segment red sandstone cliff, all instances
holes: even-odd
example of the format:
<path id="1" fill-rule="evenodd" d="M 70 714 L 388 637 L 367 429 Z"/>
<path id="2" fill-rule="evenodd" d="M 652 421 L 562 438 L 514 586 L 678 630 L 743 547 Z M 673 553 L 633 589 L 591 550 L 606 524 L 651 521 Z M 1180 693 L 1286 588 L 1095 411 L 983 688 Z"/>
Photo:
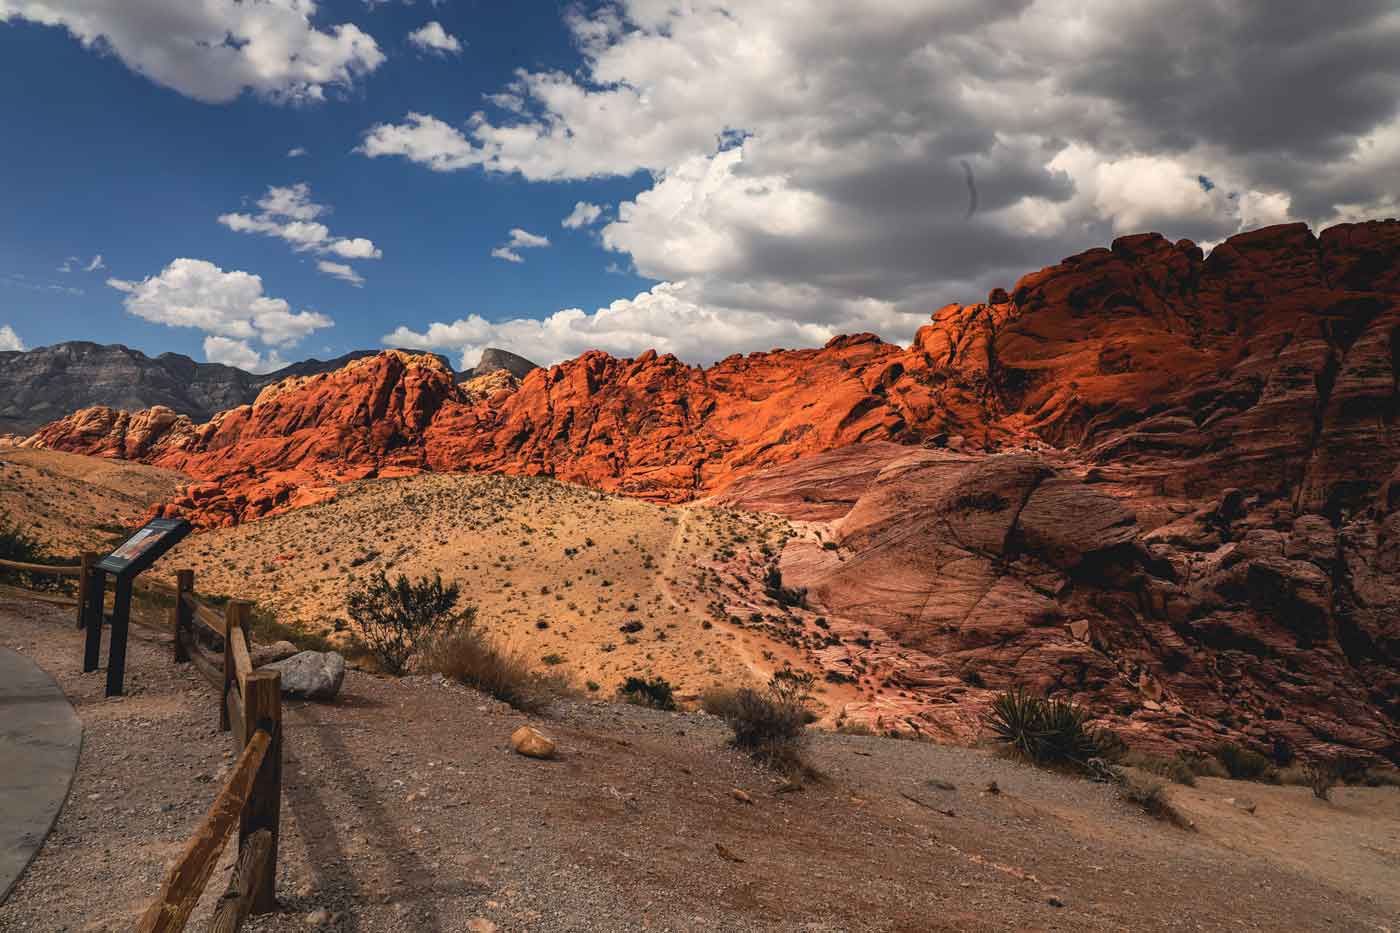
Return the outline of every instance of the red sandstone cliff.
<path id="1" fill-rule="evenodd" d="M 1201 747 L 1225 737 L 1267 750 L 1280 743 L 1305 755 L 1400 755 L 1400 231 L 1394 221 L 1338 226 L 1316 236 L 1299 224 L 1236 235 L 1205 258 L 1196 246 L 1150 234 L 1124 238 L 1030 275 L 981 304 L 940 308 L 907 349 L 864 335 L 838 338 L 821 349 L 736 355 L 704 370 L 652 353 L 622 361 L 597 351 L 515 380 L 458 386 L 437 359 L 387 352 L 328 374 L 285 382 L 201 426 L 161 409 L 129 414 L 91 408 L 49 425 L 25 443 L 144 460 L 185 471 L 201 482 L 171 507 L 205 523 L 236 522 L 327 496 L 345 479 L 422 470 L 474 469 L 545 475 L 672 502 L 717 492 L 729 502 L 831 521 L 841 550 L 784 553 L 784 570 L 833 613 L 833 628 L 876 632 L 826 652 L 828 670 L 890 679 L 910 700 L 871 711 L 946 737 L 969 738 L 990 689 L 1016 681 L 1079 697 L 1110 714 L 1122 733 Z"/>

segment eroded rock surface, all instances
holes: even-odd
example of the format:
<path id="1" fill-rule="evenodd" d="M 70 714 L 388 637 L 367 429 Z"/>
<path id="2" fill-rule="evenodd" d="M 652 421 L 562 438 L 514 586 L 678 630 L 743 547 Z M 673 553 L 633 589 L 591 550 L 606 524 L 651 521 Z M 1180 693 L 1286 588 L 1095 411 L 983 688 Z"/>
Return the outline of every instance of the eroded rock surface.
<path id="1" fill-rule="evenodd" d="M 960 739 L 971 735 L 988 691 L 1014 680 L 1085 698 L 1145 742 L 1205 744 L 1227 737 L 1255 745 L 1397 757 L 1400 632 L 1400 221 L 1336 226 L 1317 235 L 1299 223 L 1234 236 L 1205 256 L 1196 245 L 1151 234 L 1124 237 L 1029 275 L 980 304 L 941 307 L 907 348 L 857 334 L 816 349 L 735 355 L 703 370 L 651 352 L 626 360 L 597 352 L 517 378 L 504 370 L 462 385 L 434 358 L 391 352 L 265 389 L 256 401 L 197 425 L 168 412 L 83 411 L 50 425 L 24 443 L 139 459 L 183 470 L 201 481 L 168 507 L 205 524 L 233 523 L 329 496 L 343 480 L 427 470 L 485 470 L 549 476 L 668 502 L 704 496 L 834 525 L 836 549 L 793 543 L 783 558 L 785 572 L 830 607 L 841 643 L 821 659 L 828 668 L 872 683 L 871 714 Z"/>

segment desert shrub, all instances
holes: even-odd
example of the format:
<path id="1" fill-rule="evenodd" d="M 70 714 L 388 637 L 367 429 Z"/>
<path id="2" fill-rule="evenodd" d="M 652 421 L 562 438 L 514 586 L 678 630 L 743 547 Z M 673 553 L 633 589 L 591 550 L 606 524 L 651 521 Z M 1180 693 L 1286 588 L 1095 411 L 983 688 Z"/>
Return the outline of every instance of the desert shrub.
<path id="1" fill-rule="evenodd" d="M 0 512 L 0 559 L 19 562 L 42 564 L 50 562 L 50 556 L 37 540 L 32 537 L 6 512 Z M 31 584 L 51 583 L 59 579 L 45 574 L 33 574 L 19 571 L 0 569 L 0 579 L 11 579 L 19 581 L 27 581 Z"/>
<path id="2" fill-rule="evenodd" d="M 814 679 L 812 675 L 786 670 L 776 673 L 764 690 L 745 687 L 732 690 L 710 692 L 708 709 L 725 719 L 733 733 L 733 743 L 769 768 L 791 776 L 816 777 L 816 772 L 803 759 L 804 729 L 813 716 L 806 705 Z"/>
<path id="3" fill-rule="evenodd" d="M 1233 743 L 1223 743 L 1215 749 L 1215 756 L 1222 764 L 1231 778 L 1239 780 L 1264 780 L 1275 774 L 1272 763 L 1264 755 Z"/>
<path id="4" fill-rule="evenodd" d="M 1338 771 L 1327 764 L 1313 763 L 1303 766 L 1305 782 L 1317 799 L 1326 801 L 1330 800 L 1331 791 L 1339 782 Z"/>
<path id="5" fill-rule="evenodd" d="M 1139 807 L 1154 818 L 1165 821 L 1182 828 L 1190 828 L 1191 822 L 1168 799 L 1164 782 L 1156 777 L 1131 774 L 1125 774 L 1119 784 L 1119 794 L 1122 799 Z"/>
<path id="6" fill-rule="evenodd" d="M 868 736 L 874 736 L 878 734 L 873 727 L 867 722 L 847 719 L 843 719 L 837 723 L 835 732 L 845 735 Z"/>
<path id="7" fill-rule="evenodd" d="M 1393 768 L 1370 767 L 1366 769 L 1360 776 L 1358 783 L 1371 787 L 1400 787 L 1400 770 Z"/>
<path id="8" fill-rule="evenodd" d="M 1091 713 L 1070 701 L 1044 698 L 1018 688 L 1012 688 L 997 696 L 985 717 L 985 723 L 998 741 L 1014 754 L 1036 764 L 1056 766 L 1073 765 L 1081 767 L 1091 758 L 1099 757 L 1106 744 L 1105 736 L 1088 725 Z"/>
<path id="9" fill-rule="evenodd" d="M 700 703 L 702 709 L 709 714 L 728 721 L 738 710 L 737 696 L 738 688 L 714 687 L 705 691 L 701 694 Z"/>
<path id="10" fill-rule="evenodd" d="M 1191 770 L 1196 777 L 1229 778 L 1229 773 L 1221 761 L 1212 755 L 1198 754 L 1182 754 L 1181 759 Z"/>
<path id="11" fill-rule="evenodd" d="M 784 608 L 793 607 L 804 607 L 806 603 L 807 592 L 806 588 L 792 588 L 784 586 L 781 571 L 776 563 L 771 563 L 767 568 L 764 578 L 764 593 Z"/>
<path id="12" fill-rule="evenodd" d="M 424 659 L 428 668 L 456 681 L 481 691 L 521 711 L 533 713 L 541 712 L 555 700 L 573 692 L 568 675 L 562 671 L 534 671 L 525 654 L 502 649 L 469 622 L 433 639 L 424 652 Z"/>
<path id="13" fill-rule="evenodd" d="M 456 584 L 444 584 L 439 574 L 412 582 L 403 573 L 392 583 L 382 570 L 350 589 L 346 597 L 347 613 L 362 631 L 365 642 L 387 672 L 401 675 L 419 648 L 461 626 L 469 627 L 475 618 L 476 608 L 469 605 L 457 611 L 460 591 Z"/>
<path id="14" fill-rule="evenodd" d="M 665 678 L 658 676 L 648 679 L 630 675 L 618 689 L 618 695 L 627 702 L 636 705 L 663 710 L 676 710 L 673 687 Z"/>
<path id="15" fill-rule="evenodd" d="M 1190 762 L 1179 756 L 1169 758 L 1149 755 L 1136 752 L 1128 752 L 1116 758 L 1116 763 L 1143 771 L 1185 786 L 1194 786 L 1196 782 L 1196 774 Z"/>

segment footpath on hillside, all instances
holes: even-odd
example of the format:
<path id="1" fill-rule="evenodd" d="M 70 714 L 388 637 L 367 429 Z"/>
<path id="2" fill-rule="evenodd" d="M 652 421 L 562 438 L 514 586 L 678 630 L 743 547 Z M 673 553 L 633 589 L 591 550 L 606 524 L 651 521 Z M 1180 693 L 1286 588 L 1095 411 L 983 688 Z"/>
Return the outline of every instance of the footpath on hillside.
<path id="1" fill-rule="evenodd" d="M 1199 832 L 1177 830 L 1128 807 L 1106 786 L 1036 771 L 979 751 L 874 737 L 819 735 L 810 754 L 827 779 L 792 793 L 727 745 L 724 725 L 701 713 L 670 714 L 603 702 L 568 701 L 546 718 L 529 717 L 465 688 L 418 676 L 398 680 L 351 671 L 335 706 L 288 701 L 278 913 L 253 919 L 244 929 L 263 931 L 554 931 L 575 930 L 774 931 L 1387 929 L 1400 912 L 1400 791 L 1343 787 L 1331 804 L 1311 800 L 1308 791 L 1203 779 L 1197 788 L 1172 788 L 1173 799 L 1197 820 Z M 105 699 L 100 675 L 83 675 L 70 612 L 0 595 L 0 646 L 21 652 L 54 674 L 87 730 L 73 790 L 49 839 L 0 911 L 3 931 L 122 930 L 129 928 L 210 803 L 231 762 L 228 737 L 218 732 L 213 691 L 193 670 L 171 664 L 169 641 L 138 629 L 129 650 L 127 697 Z M 559 740 L 561 759 L 546 763 L 512 754 L 507 736 L 527 721 Z M 227 851 L 189 928 L 201 929 L 233 863 Z M 1257 803 L 1252 815 L 1224 802 L 1242 794 Z"/>

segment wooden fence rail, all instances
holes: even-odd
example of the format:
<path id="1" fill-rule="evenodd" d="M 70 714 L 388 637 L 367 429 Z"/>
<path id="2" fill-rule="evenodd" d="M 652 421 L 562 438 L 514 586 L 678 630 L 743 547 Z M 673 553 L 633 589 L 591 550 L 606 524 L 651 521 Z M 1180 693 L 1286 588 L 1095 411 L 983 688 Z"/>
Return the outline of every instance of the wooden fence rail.
<path id="1" fill-rule="evenodd" d="M 274 910 L 281 802 L 283 739 L 280 674 L 255 670 L 251 659 L 250 602 L 229 601 L 223 616 L 194 597 L 194 572 L 181 569 L 174 584 L 142 579 L 134 588 L 160 596 L 174 597 L 169 612 L 175 662 L 189 662 L 220 691 L 218 706 L 221 730 L 231 732 L 239 754 L 229 777 L 135 928 L 138 933 L 172 933 L 183 930 L 205 889 L 235 824 L 238 828 L 238 858 L 228 887 L 217 903 L 210 929 L 222 933 L 237 932 L 248 916 Z M 88 627 L 84 670 L 96 670 L 106 587 L 101 573 L 95 571 L 97 555 L 85 552 L 79 565 L 55 566 L 0 560 L 0 570 L 78 578 L 78 627 Z M 222 658 L 214 657 L 200 642 L 221 641 Z"/>

